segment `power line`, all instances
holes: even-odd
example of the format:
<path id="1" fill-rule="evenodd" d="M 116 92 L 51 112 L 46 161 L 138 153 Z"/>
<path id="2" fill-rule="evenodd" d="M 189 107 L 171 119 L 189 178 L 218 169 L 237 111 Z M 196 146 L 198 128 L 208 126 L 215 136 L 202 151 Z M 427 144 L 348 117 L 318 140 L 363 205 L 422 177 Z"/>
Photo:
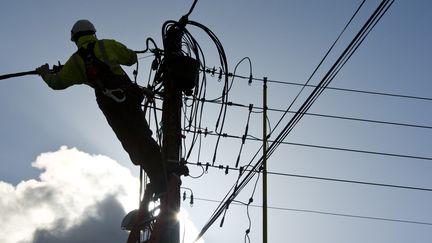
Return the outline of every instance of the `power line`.
<path id="1" fill-rule="evenodd" d="M 314 113 L 306 112 L 305 115 L 310 116 L 322 117 L 327 118 L 346 120 L 362 122 L 371 123 L 375 123 L 379 124 L 399 126 L 417 128 L 428 129 L 432 129 L 432 126 L 415 124 L 397 122 L 377 120 L 373 119 L 368 119 L 352 117 L 344 116 L 331 115 L 318 113 Z M 232 102 L 228 102 L 227 105 L 230 106 L 240 107 L 241 108 L 248 109 L 248 106 L 243 104 Z M 200 99 L 199 101 L 217 104 L 221 104 L 221 101 Z M 267 109 L 268 111 L 279 112 L 286 112 L 286 110 L 268 107 Z M 253 109 L 262 111 L 264 107 L 254 106 L 253 105 Z M 292 111 L 288 111 L 287 113 L 295 114 L 294 113 L 296 112 Z M 194 98 L 190 98 L 186 97 L 185 100 L 190 100 Z"/>
<path id="2" fill-rule="evenodd" d="M 396 185 L 390 184 L 379 183 L 360 181 L 342 179 L 330 178 L 313 176 L 301 175 L 296 174 L 292 174 L 276 172 L 268 172 L 268 174 L 281 176 L 292 177 L 303 178 L 308 179 L 323 180 L 337 182 L 349 183 L 365 185 L 373 186 L 386 187 L 402 189 L 414 190 L 432 192 L 432 189 L 430 188 L 415 187 L 407 186 Z"/>
<path id="3" fill-rule="evenodd" d="M 301 209 L 278 207 L 268 206 L 268 209 L 283 211 L 288 211 L 305 213 L 309 213 L 326 215 L 343 217 L 363 219 L 382 221 L 413 224 L 419 225 L 423 225 L 432 226 L 432 223 L 428 222 L 415 221 L 411 220 L 395 219 L 379 217 L 369 216 L 356 215 L 352 214 L 347 214 L 328 212 L 315 210 Z M 198 198 L 194 197 L 194 199 L 200 201 L 216 203 L 220 203 L 220 201 L 211 199 L 202 198 Z M 244 203 L 234 201 L 230 204 L 237 205 L 244 205 Z M 260 208 L 263 206 L 253 204 L 249 204 L 250 207 Z"/>
<path id="4" fill-rule="evenodd" d="M 428 161 L 432 160 L 432 157 L 422 156 L 409 155 L 405 154 L 400 154 L 376 151 L 347 148 L 330 146 L 318 145 L 302 143 L 287 142 L 283 141 L 279 142 L 274 140 L 267 140 L 272 143 L 276 143 L 284 145 L 288 145 L 306 147 L 322 149 L 339 151 L 359 153 L 376 155 L 403 158 L 423 160 L 428 160 Z M 198 133 L 205 133 L 205 135 L 216 136 L 221 136 L 226 138 L 243 139 L 243 137 L 229 134 L 225 133 L 219 135 L 211 132 L 206 132 L 198 131 Z M 263 140 L 259 138 L 249 136 L 244 139 L 253 141 L 262 142 Z M 184 131 L 193 133 L 195 131 L 186 130 Z"/>
<path id="5" fill-rule="evenodd" d="M 413 190 L 421 191 L 432 192 L 432 188 L 416 187 L 399 185 L 391 184 L 379 183 L 362 181 L 354 180 L 341 179 L 325 177 L 312 176 L 306 175 L 295 174 L 276 172 L 268 171 L 267 174 L 271 175 L 288 177 L 292 177 L 306 179 L 323 180 L 327 181 L 336 182 L 356 184 L 372 186 L 384 187 L 400 189 Z M 212 165 L 208 162 L 206 163 L 200 162 L 196 163 L 188 162 L 188 164 L 193 165 L 199 166 L 206 167 L 206 171 L 209 168 L 216 168 L 225 171 L 225 174 L 228 174 L 227 171 L 239 171 L 244 169 L 242 168 L 235 168 L 227 166 L 219 165 Z M 243 170 L 249 171 L 247 168 Z M 262 173 L 259 169 L 258 173 Z"/>
<path id="6" fill-rule="evenodd" d="M 400 98 L 413 99 L 428 101 L 432 101 L 432 97 L 425 97 L 410 95 L 392 93 L 384 92 L 368 91 L 366 90 L 352 89 L 336 87 L 328 87 L 325 89 L 340 91 L 358 93 L 373 95 L 387 96 L 392 97 Z M 305 85 L 305 84 L 287 81 L 270 79 L 267 79 L 268 84 L 269 83 L 286 85 L 297 86 L 304 86 L 314 88 L 318 87 L 315 85 L 309 84 Z M 257 81 L 264 82 L 263 78 L 248 77 L 246 76 L 229 73 L 227 75 L 238 78 Z M 207 69 L 206 72 L 211 73 L 213 69 Z"/>
<path id="7" fill-rule="evenodd" d="M 317 98 L 334 78 L 356 50 L 361 45 L 363 41 L 370 32 L 370 30 L 374 28 L 376 24 L 387 11 L 394 1 L 390 0 L 389 1 L 383 0 L 363 26 L 327 73 L 316 88 L 312 92 L 293 117 L 283 129 L 281 133 L 276 137 L 275 141 L 270 144 L 268 151 L 267 157 L 271 156 L 281 143 L 292 130 L 294 126 L 298 123 L 304 114 L 316 100 Z M 255 170 L 261 167 L 263 159 L 262 156 L 254 165 L 252 170 L 246 174 L 242 180 L 238 180 L 233 190 L 229 191 L 223 202 L 221 202 L 209 220 L 200 231 L 198 238 L 200 238 L 211 226 L 222 213 L 227 210 L 229 205 L 241 191 L 252 179 L 255 175 Z M 253 162 L 251 161 L 249 165 Z"/>
<path id="8" fill-rule="evenodd" d="M 393 153 L 381 152 L 365 150 L 353 149 L 348 148 L 336 147 L 317 145 L 307 144 L 301 143 L 281 142 L 279 143 L 281 144 L 290 145 L 308 147 L 332 150 L 360 153 L 377 155 L 404 158 L 414 159 L 425 160 L 432 160 L 432 157 L 417 156 L 411 155 L 397 154 Z"/>

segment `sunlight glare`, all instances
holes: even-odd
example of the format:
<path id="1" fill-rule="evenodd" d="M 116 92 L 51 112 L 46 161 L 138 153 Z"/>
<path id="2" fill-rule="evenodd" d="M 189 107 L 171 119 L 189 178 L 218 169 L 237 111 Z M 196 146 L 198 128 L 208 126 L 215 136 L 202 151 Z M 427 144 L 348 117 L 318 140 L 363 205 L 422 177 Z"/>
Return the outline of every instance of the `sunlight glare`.
<path id="1" fill-rule="evenodd" d="M 199 233 L 199 232 L 197 228 L 193 222 L 189 219 L 189 215 L 187 211 L 183 208 L 181 208 L 179 212 L 177 214 L 177 219 L 179 220 L 180 224 L 180 242 L 189 243 L 194 243 L 194 241 Z M 198 243 L 204 243 L 204 241 L 202 238 L 195 242 Z"/>

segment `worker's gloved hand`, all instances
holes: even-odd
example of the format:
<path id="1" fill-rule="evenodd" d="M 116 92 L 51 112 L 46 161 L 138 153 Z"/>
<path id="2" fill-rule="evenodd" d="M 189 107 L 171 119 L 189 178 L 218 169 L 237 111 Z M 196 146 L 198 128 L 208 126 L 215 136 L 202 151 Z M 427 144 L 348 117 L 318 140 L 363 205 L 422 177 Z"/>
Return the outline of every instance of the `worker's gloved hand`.
<path id="1" fill-rule="evenodd" d="M 49 66 L 47 63 L 43 65 L 37 68 L 36 67 L 36 72 L 42 77 L 43 77 L 49 74 L 50 73 Z"/>

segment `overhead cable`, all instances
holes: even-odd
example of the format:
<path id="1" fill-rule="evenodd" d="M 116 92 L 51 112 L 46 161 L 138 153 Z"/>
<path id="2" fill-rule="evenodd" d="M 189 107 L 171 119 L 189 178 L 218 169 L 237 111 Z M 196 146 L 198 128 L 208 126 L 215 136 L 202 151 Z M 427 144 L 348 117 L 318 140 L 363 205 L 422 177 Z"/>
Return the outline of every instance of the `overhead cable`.
<path id="1" fill-rule="evenodd" d="M 383 0 L 351 42 L 327 73 L 318 85 L 293 117 L 284 128 L 282 132 L 277 136 L 274 142 L 269 145 L 268 156 L 272 155 L 276 149 L 286 137 L 322 92 L 334 78 L 339 71 L 357 48 L 362 42 L 362 38 L 364 39 L 369 32 L 368 29 L 375 26 L 374 21 L 380 21 L 380 16 L 384 15 L 393 1 L 389 1 Z M 255 175 L 258 168 L 261 168 L 263 158 L 261 157 L 255 164 L 252 170 L 245 175 L 242 181 L 236 184 L 234 189 L 227 194 L 228 198 L 219 205 L 209 220 L 201 230 L 197 238 L 198 240 L 228 207 L 230 204 Z"/>
<path id="2" fill-rule="evenodd" d="M 281 211 L 289 211 L 303 213 L 309 213 L 325 215 L 344 217 L 362 219 L 391 222 L 400 223 L 414 224 L 421 225 L 432 226 L 432 223 L 419 221 L 399 219 L 379 217 L 372 216 L 368 216 L 349 214 L 338 213 L 322 211 L 317 210 L 301 209 L 281 207 L 268 206 L 268 209 L 276 210 Z M 194 197 L 195 200 L 200 201 L 216 203 L 220 203 L 220 201 L 212 199 L 200 198 Z M 244 206 L 246 204 L 241 202 L 234 201 L 230 204 L 236 205 L 240 205 Z M 254 204 L 250 204 L 249 207 L 261 208 L 262 206 Z"/>
<path id="3" fill-rule="evenodd" d="M 419 156 L 415 155 L 401 154 L 385 152 L 366 150 L 348 148 L 331 146 L 318 145 L 312 144 L 300 143 L 281 141 L 281 142 L 274 140 L 268 140 L 268 142 L 275 144 L 284 145 L 288 145 L 305 147 L 322 149 L 339 151 L 359 153 L 377 155 L 395 157 L 412 159 L 425 160 L 432 160 L 432 157 L 428 156 Z M 213 136 L 220 136 L 225 138 L 242 139 L 242 136 L 228 134 L 226 133 L 220 134 L 216 134 L 211 131 L 207 131 L 206 135 Z M 253 141 L 262 142 L 263 140 L 259 138 L 249 136 L 244 139 Z M 191 131 L 185 131 L 188 132 L 193 132 Z"/>
<path id="4" fill-rule="evenodd" d="M 268 175 L 299 178 L 304 179 L 321 180 L 333 182 L 346 183 L 364 185 L 381 187 L 385 187 L 398 189 L 411 190 L 419 191 L 432 192 L 432 188 L 421 187 L 417 187 L 401 185 L 381 183 L 355 180 L 342 179 L 325 177 L 305 175 L 279 172 L 267 171 Z M 249 171 L 249 169 L 241 167 L 239 168 L 235 168 L 227 166 L 221 165 L 212 165 L 208 162 L 196 162 L 198 163 L 187 162 L 187 164 L 201 167 L 206 168 L 212 168 L 227 171 L 225 170 L 234 171 L 238 171 L 242 170 Z M 262 173 L 262 171 L 258 170 L 257 173 Z"/>
<path id="5" fill-rule="evenodd" d="M 357 93 L 359 93 L 373 95 L 386 96 L 399 98 L 414 99 L 428 101 L 432 101 L 432 97 L 426 97 L 411 95 L 400 94 L 384 92 L 369 91 L 367 90 L 352 89 L 337 87 L 333 87 L 329 86 L 325 89 L 332 90 Z M 304 86 L 312 88 L 316 88 L 317 86 L 316 85 L 308 84 L 306 85 L 301 83 L 279 80 L 271 79 L 267 79 L 268 84 L 269 83 L 285 85 L 300 86 Z M 229 73 L 228 76 L 236 77 L 237 78 L 250 80 L 263 82 L 264 80 L 263 78 L 259 78 L 241 75 Z M 211 69 L 206 69 L 206 72 L 211 72 Z M 248 83 L 250 83 L 249 80 Z"/>
<path id="6" fill-rule="evenodd" d="M 391 125 L 409 127 L 415 128 L 432 129 L 432 126 L 415 124 L 406 123 L 398 122 L 387 121 L 372 119 L 368 119 L 352 117 L 344 116 L 332 115 L 317 113 L 316 113 L 307 112 L 303 115 L 310 116 L 329 118 L 337 119 L 354 121 L 372 123 L 382 124 L 387 125 Z M 230 101 L 226 104 L 229 106 L 233 106 L 248 109 L 248 105 L 232 102 Z M 268 107 L 267 109 L 268 111 L 279 112 L 286 112 L 286 110 Z M 221 101 L 207 100 L 202 100 L 202 99 L 199 101 L 204 102 L 219 104 L 220 102 Z M 262 111 L 264 107 L 254 106 L 253 109 Z M 296 112 L 292 111 L 288 111 L 288 113 L 294 114 Z M 187 100 L 192 99 L 186 97 L 185 99 Z"/>

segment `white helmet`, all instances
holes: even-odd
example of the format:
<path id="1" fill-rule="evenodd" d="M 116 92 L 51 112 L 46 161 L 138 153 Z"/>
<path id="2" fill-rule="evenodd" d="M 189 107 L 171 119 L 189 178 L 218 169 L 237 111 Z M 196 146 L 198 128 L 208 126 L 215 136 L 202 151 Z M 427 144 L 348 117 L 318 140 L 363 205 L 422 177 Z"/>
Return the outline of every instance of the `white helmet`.
<path id="1" fill-rule="evenodd" d="M 88 20 L 78 20 L 73 26 L 71 30 L 71 40 L 75 42 L 76 41 L 82 36 L 87 35 L 95 34 L 96 32 L 96 30 L 93 24 Z"/>

